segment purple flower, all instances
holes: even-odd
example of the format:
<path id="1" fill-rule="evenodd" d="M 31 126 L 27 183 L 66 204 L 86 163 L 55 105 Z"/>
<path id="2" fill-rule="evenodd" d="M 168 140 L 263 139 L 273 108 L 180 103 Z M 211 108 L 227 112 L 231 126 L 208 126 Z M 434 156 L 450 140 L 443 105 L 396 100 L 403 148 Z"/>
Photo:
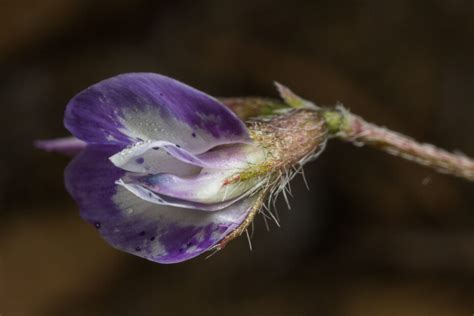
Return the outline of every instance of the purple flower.
<path id="1" fill-rule="evenodd" d="M 149 73 L 135 73 L 120 75 L 100 82 L 79 93 L 67 105 L 64 122 L 66 127 L 77 139 L 72 138 L 39 142 L 38 146 L 47 150 L 59 151 L 70 154 L 85 148 L 70 164 L 65 171 L 65 183 L 69 192 L 79 205 L 82 217 L 94 226 L 111 245 L 121 250 L 161 263 L 176 263 L 192 258 L 216 246 L 243 223 L 259 199 L 259 192 L 265 180 L 262 176 L 251 177 L 244 181 L 232 181 L 237 174 L 254 167 L 265 161 L 265 151 L 252 143 L 246 126 L 238 117 L 216 99 L 175 80 L 161 75 Z"/>
<path id="2" fill-rule="evenodd" d="M 312 111 L 307 109 L 289 111 L 270 119 L 250 121 L 246 126 L 238 117 L 219 101 L 193 88 L 165 76 L 149 73 L 134 73 L 120 75 L 100 82 L 79 93 L 68 103 L 64 119 L 65 127 L 76 137 L 37 142 L 37 146 L 45 150 L 61 152 L 72 155 L 79 153 L 65 170 L 65 182 L 67 189 L 79 206 L 82 218 L 96 227 L 105 240 L 117 249 L 160 263 L 175 263 L 190 259 L 211 249 L 220 249 L 230 240 L 241 234 L 259 210 L 265 197 L 273 190 L 280 191 L 294 167 L 310 159 L 326 140 L 319 137 L 323 126 Z M 235 99 L 241 108 L 248 102 L 244 99 Z M 289 107 L 277 101 L 276 108 Z"/>

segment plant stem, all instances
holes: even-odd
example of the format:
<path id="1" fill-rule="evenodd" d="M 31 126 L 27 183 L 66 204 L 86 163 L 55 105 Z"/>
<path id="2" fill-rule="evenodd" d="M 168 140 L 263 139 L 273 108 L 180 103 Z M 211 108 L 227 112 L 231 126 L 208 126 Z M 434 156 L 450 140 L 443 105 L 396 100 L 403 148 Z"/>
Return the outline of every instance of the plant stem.
<path id="1" fill-rule="evenodd" d="M 329 129 L 336 138 L 351 142 L 356 145 L 368 145 L 377 149 L 382 150 L 388 153 L 420 164 L 436 170 L 442 173 L 450 174 L 470 181 L 474 181 L 474 160 L 460 153 L 452 153 L 429 144 L 418 142 L 412 138 L 379 126 L 369 123 L 362 118 L 351 113 L 342 107 L 335 109 L 321 109 L 322 114 L 325 119 Z"/>

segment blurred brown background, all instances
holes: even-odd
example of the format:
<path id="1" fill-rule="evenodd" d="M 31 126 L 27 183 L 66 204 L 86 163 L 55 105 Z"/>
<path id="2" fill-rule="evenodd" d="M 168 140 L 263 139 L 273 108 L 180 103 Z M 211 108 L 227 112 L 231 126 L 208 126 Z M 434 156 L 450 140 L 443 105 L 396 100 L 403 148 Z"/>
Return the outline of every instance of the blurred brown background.
<path id="1" fill-rule="evenodd" d="M 323 315 L 327 316 L 418 315 L 471 315 L 474 311 L 474 185 L 431 171 L 372 150 L 332 141 L 323 156 L 305 168 L 311 191 L 307 192 L 301 179 L 294 180 L 291 212 L 280 202 L 281 229 L 273 225 L 269 233 L 258 218 L 253 239 L 254 250 L 250 253 L 245 237 L 233 242 L 229 247 L 206 261 L 203 257 L 177 265 L 159 265 L 116 251 L 105 244 L 94 229 L 81 221 L 76 207 L 63 188 L 62 172 L 69 159 L 32 149 L 33 139 L 67 135 L 62 125 L 63 108 L 71 96 L 94 82 L 122 72 L 145 71 L 164 73 L 217 96 L 276 95 L 271 81 L 280 81 L 317 104 L 330 105 L 340 101 L 367 119 L 452 150 L 474 155 L 474 4 L 473 0 L 427 1 L 281 1 L 257 0 L 251 1 L 55 0 L 0 0 L 0 103 L 1 107 L 0 220 L 0 315 Z"/>

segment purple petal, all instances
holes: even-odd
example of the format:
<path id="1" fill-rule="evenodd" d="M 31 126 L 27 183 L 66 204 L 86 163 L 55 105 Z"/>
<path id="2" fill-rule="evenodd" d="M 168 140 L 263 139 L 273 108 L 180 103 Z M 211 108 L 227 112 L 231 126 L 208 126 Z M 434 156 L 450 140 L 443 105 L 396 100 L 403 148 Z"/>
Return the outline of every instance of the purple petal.
<path id="1" fill-rule="evenodd" d="M 153 191 L 136 181 L 127 183 L 120 179 L 116 183 L 129 191 L 142 200 L 152 203 L 162 205 L 204 211 L 218 211 L 228 207 L 251 193 L 233 198 L 234 199 L 228 199 L 214 203 L 205 203 L 192 201 L 162 194 Z"/>
<path id="2" fill-rule="evenodd" d="M 87 144 L 85 142 L 74 137 L 63 137 L 65 138 L 60 138 L 44 140 L 38 140 L 34 143 L 36 147 L 45 151 L 58 153 L 66 155 L 71 156 L 77 155 L 81 150 L 85 148 Z"/>
<path id="3" fill-rule="evenodd" d="M 190 259 L 208 250 L 214 246 L 242 223 L 258 198 L 254 196 L 242 200 L 221 211 L 207 212 L 153 204 L 142 200 L 124 188 L 117 186 L 115 182 L 125 175 L 125 171 L 115 167 L 108 159 L 118 148 L 113 146 L 90 146 L 72 161 L 66 170 L 65 180 L 68 190 L 79 205 L 82 217 L 95 226 L 102 235 L 112 246 L 123 251 L 160 263 L 176 263 Z"/>
<path id="4" fill-rule="evenodd" d="M 239 172 L 235 170 L 210 170 L 204 169 L 201 173 L 197 175 L 186 177 L 182 177 L 171 174 L 164 173 L 153 175 L 134 177 L 127 179 L 125 177 L 121 185 L 128 189 L 132 187 L 142 186 L 146 191 L 160 195 L 203 204 L 211 204 L 220 203 L 246 196 L 261 188 L 264 182 L 264 177 L 255 177 L 245 181 L 227 182 Z"/>
<path id="5" fill-rule="evenodd" d="M 265 152 L 257 146 L 250 144 L 236 144 L 219 146 L 199 155 L 195 155 L 173 144 L 163 141 L 155 141 L 138 143 L 131 147 L 126 148 L 110 158 L 114 165 L 120 168 L 128 171 L 146 173 L 158 173 L 162 172 L 174 174 L 178 174 L 169 169 L 179 170 L 184 168 L 185 163 L 203 168 L 220 169 L 243 168 L 247 167 L 251 164 L 261 163 L 266 157 Z M 177 166 L 172 166 L 174 162 Z"/>
<path id="6" fill-rule="evenodd" d="M 170 154 L 168 148 L 175 148 L 175 145 L 173 145 L 168 142 L 157 141 L 155 142 L 138 143 L 131 147 L 126 148 L 110 157 L 111 162 L 117 167 L 124 170 L 132 172 L 153 174 L 166 172 L 184 176 L 200 173 L 201 168 L 188 163 L 188 161 L 183 161 Z"/>
<path id="7" fill-rule="evenodd" d="M 129 145 L 140 141 L 155 140 L 167 141 L 180 146 L 193 153 L 201 153 L 217 145 L 241 142 L 250 142 L 249 135 L 243 122 L 238 119 L 236 115 L 215 99 L 195 89 L 173 79 L 158 74 L 148 73 L 131 73 L 116 76 L 100 82 L 79 93 L 68 103 L 65 115 L 65 126 L 75 136 L 89 143 L 98 144 L 114 144 Z"/>

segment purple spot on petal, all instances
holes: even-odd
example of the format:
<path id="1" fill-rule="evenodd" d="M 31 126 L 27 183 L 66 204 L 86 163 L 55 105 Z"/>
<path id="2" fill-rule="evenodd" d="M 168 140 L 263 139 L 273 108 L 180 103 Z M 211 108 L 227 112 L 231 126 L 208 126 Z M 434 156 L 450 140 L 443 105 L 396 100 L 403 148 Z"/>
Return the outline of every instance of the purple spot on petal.
<path id="1" fill-rule="evenodd" d="M 142 164 L 143 164 L 145 160 L 144 159 L 143 157 L 140 157 L 135 160 L 137 162 L 135 163 Z"/>
<path id="2" fill-rule="evenodd" d="M 134 249 L 137 251 L 141 251 L 141 247 L 138 246 Z"/>
<path id="3" fill-rule="evenodd" d="M 159 150 L 161 148 L 159 147 L 152 147 L 153 150 Z"/>
<path id="4" fill-rule="evenodd" d="M 169 254 L 162 258 L 164 260 L 173 260 L 180 259 L 180 260 L 197 253 L 202 252 L 208 249 L 224 236 L 218 236 L 217 239 L 212 236 L 213 232 L 217 232 L 221 233 L 226 230 L 221 231 L 220 227 L 212 224 L 210 224 L 204 227 L 192 226 L 179 227 L 179 226 L 169 227 L 167 233 L 159 237 L 160 243 L 164 246 L 168 253 Z M 188 248 L 195 247 L 191 253 L 184 254 Z M 199 240 L 195 237 L 198 233 L 203 235 Z"/>
<path id="5" fill-rule="evenodd" d="M 196 135 L 193 131 L 192 136 L 194 139 L 196 136 Z"/>
<path id="6" fill-rule="evenodd" d="M 155 236 L 154 236 L 150 238 L 150 241 L 154 241 L 155 240 Z"/>
<path id="7" fill-rule="evenodd" d="M 181 148 L 181 146 L 177 144 L 174 145 L 178 148 Z"/>
<path id="8" fill-rule="evenodd" d="M 145 231 L 141 231 L 139 234 L 139 236 L 144 236 L 145 235 Z"/>

